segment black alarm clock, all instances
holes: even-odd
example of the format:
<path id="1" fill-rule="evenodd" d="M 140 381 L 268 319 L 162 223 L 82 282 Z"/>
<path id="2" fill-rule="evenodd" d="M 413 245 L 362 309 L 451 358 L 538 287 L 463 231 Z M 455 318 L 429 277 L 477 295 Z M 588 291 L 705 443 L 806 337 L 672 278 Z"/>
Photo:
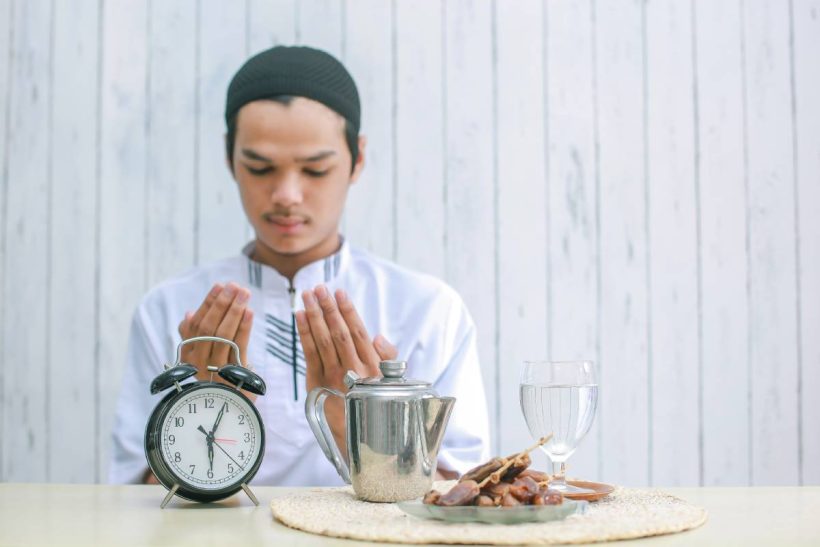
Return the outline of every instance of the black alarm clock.
<path id="1" fill-rule="evenodd" d="M 178 346 L 174 365 L 165 365 L 166 370 L 152 381 L 150 389 L 154 395 L 169 388 L 175 388 L 160 401 L 149 418 L 146 429 L 144 446 L 148 464 L 160 483 L 169 491 L 161 505 L 163 509 L 174 495 L 196 502 L 211 502 L 223 499 L 243 490 L 257 506 L 259 502 L 248 486 L 260 466 L 264 453 L 264 425 L 260 415 L 252 401 L 242 393 L 242 389 L 263 396 L 267 388 L 262 378 L 242 365 L 238 346 L 233 341 L 211 336 L 201 336 L 182 341 Z M 231 345 L 237 362 L 219 367 L 208 366 L 212 381 L 214 372 L 233 386 L 206 380 L 180 384 L 197 373 L 196 366 L 180 362 L 181 350 L 184 345 L 201 341 L 221 342 Z"/>

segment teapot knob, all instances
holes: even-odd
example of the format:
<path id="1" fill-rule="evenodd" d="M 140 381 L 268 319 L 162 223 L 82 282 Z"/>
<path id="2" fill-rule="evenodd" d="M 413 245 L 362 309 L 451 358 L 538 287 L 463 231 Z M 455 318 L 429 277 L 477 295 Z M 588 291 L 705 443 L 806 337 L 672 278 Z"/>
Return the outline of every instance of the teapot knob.
<path id="1" fill-rule="evenodd" d="M 394 378 L 396 379 L 403 378 L 406 370 L 407 365 L 406 361 L 391 360 L 380 361 L 379 367 L 382 374 L 385 378 Z"/>
<path id="2" fill-rule="evenodd" d="M 353 371 L 347 371 L 344 376 L 343 379 L 344 384 L 346 385 L 348 389 L 351 389 L 356 382 L 360 379 L 359 375 Z"/>

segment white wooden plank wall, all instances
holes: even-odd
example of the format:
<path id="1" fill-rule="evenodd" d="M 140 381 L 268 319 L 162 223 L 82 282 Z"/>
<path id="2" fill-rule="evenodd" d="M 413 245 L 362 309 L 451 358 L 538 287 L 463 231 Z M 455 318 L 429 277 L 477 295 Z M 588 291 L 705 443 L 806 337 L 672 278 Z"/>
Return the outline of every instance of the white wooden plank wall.
<path id="1" fill-rule="evenodd" d="M 699 450 L 701 480 L 704 484 L 731 485 L 748 484 L 750 479 L 750 448 L 748 342 L 748 313 L 745 180 L 743 141 L 742 70 L 729 70 L 725 68 L 742 66 L 742 52 L 739 3 L 723 2 L 697 2 L 694 7 L 693 27 L 694 31 L 696 92 L 695 97 L 696 153 L 695 189 L 698 194 L 699 218 L 699 256 L 700 344 L 699 367 L 701 372 L 699 416 L 701 424 Z"/>
<path id="2" fill-rule="evenodd" d="M 518 403 L 518 375 L 523 359 L 593 359 L 599 367 L 601 389 L 597 422 L 570 463 L 571 474 L 632 485 L 820 484 L 820 337 L 820 74 L 820 0 L 549 1 L 541 0 L 247 0 L 243 2 L 102 0 L 71 7 L 49 0 L 0 0 L 0 481 L 91 482 L 105 480 L 110 431 L 132 308 L 148 287 L 187 267 L 237 252 L 251 235 L 224 159 L 224 97 L 229 77 L 250 54 L 276 43 L 301 43 L 325 48 L 345 61 L 360 86 L 368 168 L 351 191 L 343 225 L 349 240 L 407 266 L 445 278 L 462 294 L 476 321 L 495 451 L 508 453 L 530 442 Z"/>

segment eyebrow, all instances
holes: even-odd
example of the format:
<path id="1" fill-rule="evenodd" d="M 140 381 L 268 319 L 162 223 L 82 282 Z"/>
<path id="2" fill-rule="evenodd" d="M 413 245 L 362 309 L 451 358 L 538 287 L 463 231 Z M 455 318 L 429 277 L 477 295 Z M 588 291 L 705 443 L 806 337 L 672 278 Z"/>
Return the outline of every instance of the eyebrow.
<path id="1" fill-rule="evenodd" d="M 316 162 L 336 154 L 335 150 L 325 150 L 306 158 L 296 158 L 295 162 L 302 163 L 309 163 Z M 250 159 L 269 163 L 273 163 L 273 160 L 267 157 L 262 155 L 251 149 L 246 148 L 242 148 L 243 155 Z"/>

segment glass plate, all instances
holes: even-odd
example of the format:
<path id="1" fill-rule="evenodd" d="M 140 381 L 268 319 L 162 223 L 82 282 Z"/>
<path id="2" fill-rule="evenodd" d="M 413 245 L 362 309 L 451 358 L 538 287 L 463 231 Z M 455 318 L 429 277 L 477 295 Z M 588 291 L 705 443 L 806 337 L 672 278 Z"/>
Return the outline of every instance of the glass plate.
<path id="1" fill-rule="evenodd" d="M 487 507 L 467 506 L 445 507 L 424 504 L 420 499 L 396 503 L 398 507 L 406 513 L 419 518 L 434 519 L 452 522 L 476 522 L 492 524 L 512 524 L 532 522 L 546 522 L 563 519 L 570 515 L 577 514 L 583 514 L 587 505 L 587 501 L 575 501 L 567 499 L 560 505 L 537 506 L 525 505 L 510 507 Z"/>

